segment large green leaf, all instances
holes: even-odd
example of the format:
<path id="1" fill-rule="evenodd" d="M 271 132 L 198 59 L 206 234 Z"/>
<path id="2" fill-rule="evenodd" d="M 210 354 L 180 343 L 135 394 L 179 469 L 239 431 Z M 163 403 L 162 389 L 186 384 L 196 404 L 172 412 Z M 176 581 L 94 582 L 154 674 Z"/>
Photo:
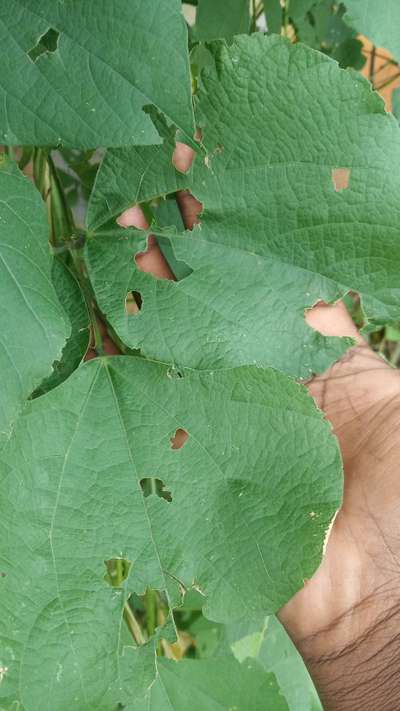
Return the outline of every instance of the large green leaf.
<path id="1" fill-rule="evenodd" d="M 280 692 L 273 674 L 266 674 L 257 664 L 250 660 L 241 665 L 233 657 L 199 661 L 185 660 L 178 663 L 164 659 L 159 660 L 157 678 L 143 701 L 128 707 L 128 711 L 186 711 L 190 709 L 194 711 L 258 711 L 289 711 L 289 707 Z"/>
<path id="2" fill-rule="evenodd" d="M 62 711 L 114 711 L 118 698 L 109 694 L 126 677 L 118 656 L 122 607 L 127 593 L 142 593 L 147 586 L 166 590 L 172 601 L 180 602 L 178 581 L 187 588 L 194 585 L 203 591 L 207 615 L 224 621 L 278 609 L 311 576 L 319 562 L 325 533 L 341 495 L 341 470 L 338 449 L 327 424 L 304 388 L 277 372 L 249 367 L 180 377 L 170 367 L 133 357 L 116 357 L 86 362 L 62 385 L 27 405 L 1 455 L 0 558 L 2 614 L 0 621 L 1 666 L 7 670 L 0 686 L 2 706 L 18 701 L 25 711 L 41 711 L 50 707 Z M 105 561 L 121 557 L 131 562 L 129 576 L 121 589 L 111 588 L 105 581 Z M 171 493 L 172 501 L 142 494 L 140 481 L 149 477 L 160 479 Z M 190 435 L 182 448 L 172 449 L 170 439 L 179 427 Z"/>
<path id="3" fill-rule="evenodd" d="M 224 0 L 222 3 L 215 0 L 199 0 L 194 31 L 194 37 L 199 40 L 210 40 L 218 38 L 224 38 L 228 39 L 237 34 L 248 33 L 250 28 L 249 0 Z"/>
<path id="4" fill-rule="evenodd" d="M 145 105 L 154 104 L 172 120 L 191 138 L 193 131 L 190 78 L 186 29 L 179 0 L 114 0 L 70 0 L 66 2 L 50 0 L 17 0 L 3 4 L 0 13 L 0 24 L 2 48 L 2 79 L 0 91 L 0 142 L 7 144 L 62 144 L 75 148 L 93 148 L 99 145 L 114 146 L 159 143 L 160 139 L 150 119 L 142 110 Z M 58 46 L 54 51 L 44 51 L 33 62 L 29 53 L 50 28 L 59 33 Z"/>
<path id="5" fill-rule="evenodd" d="M 358 32 L 367 36 L 376 46 L 388 49 L 394 56 L 398 60 L 400 60 L 400 33 L 399 29 L 400 21 L 400 3 L 396 0 L 380 0 L 380 3 L 375 0 L 346 0 L 345 3 L 347 10 L 345 17 L 346 21 Z"/>
<path id="6" fill-rule="evenodd" d="M 15 420 L 25 400 L 51 370 L 52 362 L 59 358 L 69 331 L 66 318 L 58 300 L 51 279 L 51 260 L 48 244 L 48 231 L 46 211 L 39 194 L 30 181 L 21 174 L 12 160 L 2 153 L 0 159 L 0 356 L 1 386 L 0 409 L 0 445 L 9 434 Z"/>
<path id="7" fill-rule="evenodd" d="M 217 68 L 204 71 L 197 106 L 197 115 L 208 154 L 204 161 L 199 155 L 186 182 L 204 206 L 201 222 L 193 231 L 169 237 L 176 256 L 194 271 L 178 283 L 165 282 L 136 270 L 133 255 L 144 246 L 134 232 L 114 230 L 91 241 L 88 247 L 89 269 L 102 311 L 106 314 L 123 340 L 131 347 L 140 347 L 147 356 L 196 368 L 232 366 L 244 363 L 271 365 L 302 378 L 328 367 L 348 346 L 348 341 L 322 337 L 306 325 L 303 312 L 320 299 L 333 302 L 350 290 L 359 290 L 367 317 L 376 324 L 397 319 L 400 305 L 400 238 L 398 196 L 400 188 L 400 132 L 396 120 L 385 112 L 383 101 L 357 73 L 340 70 L 336 62 L 301 45 L 293 45 L 279 37 L 237 37 L 231 47 L 217 42 L 214 47 Z M 141 291 L 143 307 L 138 317 L 129 318 L 123 308 L 128 290 Z M 338 171 L 348 179 L 348 189 L 335 189 Z"/>

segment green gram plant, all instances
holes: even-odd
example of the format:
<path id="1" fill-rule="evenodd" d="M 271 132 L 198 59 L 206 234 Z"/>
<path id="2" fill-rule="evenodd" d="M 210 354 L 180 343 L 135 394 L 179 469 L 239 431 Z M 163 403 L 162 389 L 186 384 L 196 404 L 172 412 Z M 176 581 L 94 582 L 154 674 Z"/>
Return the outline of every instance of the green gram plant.
<path id="1" fill-rule="evenodd" d="M 386 332 L 398 341 L 400 254 L 398 218 L 400 129 L 366 79 L 356 72 L 365 62 L 358 30 L 400 58 L 399 6 L 387 0 L 387 14 L 362 0 L 338 3 L 301 0 L 257 2 L 198 0 L 196 24 L 187 27 L 179 0 L 16 0 L 1 7 L 0 220 L 0 709 L 7 711 L 187 711 L 285 711 L 316 711 L 322 708 L 305 666 L 275 615 L 319 566 L 326 532 L 342 497 L 342 462 L 333 432 L 302 383 L 337 360 L 353 344 L 350 338 L 325 337 L 305 324 L 304 313 L 321 299 L 330 303 L 357 293 L 357 313 L 367 333 Z M 163 279 L 142 270 L 136 259 L 154 234 L 175 279 Z M 198 224 L 186 230 L 176 197 L 179 190 L 189 190 L 203 204 Z M 150 228 L 123 228 L 117 220 L 123 211 L 140 202 Z M 184 173 L 174 166 L 176 141 L 194 149 L 193 165 Z"/>

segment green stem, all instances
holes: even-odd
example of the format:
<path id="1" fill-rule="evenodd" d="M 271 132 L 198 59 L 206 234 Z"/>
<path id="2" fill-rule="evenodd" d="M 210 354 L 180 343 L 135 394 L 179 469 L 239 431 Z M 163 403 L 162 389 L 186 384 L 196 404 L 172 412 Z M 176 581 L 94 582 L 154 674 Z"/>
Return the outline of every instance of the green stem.
<path id="1" fill-rule="evenodd" d="M 373 82 L 375 71 L 375 65 L 376 49 L 373 45 L 370 57 L 369 74 L 369 79 L 373 86 Z"/>
<path id="2" fill-rule="evenodd" d="M 75 228 L 73 217 L 65 196 L 64 191 L 51 155 L 51 149 L 35 148 L 33 155 L 33 171 L 35 183 L 42 195 L 47 207 L 50 232 L 50 242 L 54 248 L 67 239 L 68 240 Z"/>
<path id="3" fill-rule="evenodd" d="M 132 609 L 127 601 L 124 606 L 123 615 L 129 629 L 134 639 L 139 646 L 145 644 L 145 639 L 139 624 L 136 619 Z"/>
<path id="4" fill-rule="evenodd" d="M 151 589 L 147 589 L 145 596 L 146 620 L 147 631 L 150 638 L 153 635 L 157 625 L 157 599 L 155 591 Z"/>

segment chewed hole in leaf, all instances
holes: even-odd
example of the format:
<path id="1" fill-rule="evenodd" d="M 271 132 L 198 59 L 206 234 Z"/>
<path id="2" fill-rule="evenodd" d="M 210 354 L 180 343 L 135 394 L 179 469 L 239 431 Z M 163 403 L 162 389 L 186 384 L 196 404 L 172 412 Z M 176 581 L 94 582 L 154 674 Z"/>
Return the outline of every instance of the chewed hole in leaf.
<path id="1" fill-rule="evenodd" d="M 185 444 L 190 434 L 184 429 L 178 428 L 173 436 L 170 440 L 171 444 L 171 449 L 176 450 L 181 449 Z"/>
<path id="2" fill-rule="evenodd" d="M 49 28 L 40 38 L 36 45 L 27 53 L 30 59 L 34 62 L 42 55 L 46 53 L 52 53 L 56 51 L 58 47 L 59 36 L 59 32 L 53 28 Z"/>
<path id="3" fill-rule="evenodd" d="M 145 251 L 137 253 L 134 258 L 135 264 L 139 271 L 150 274 L 160 280 L 169 280 L 173 279 L 173 275 L 159 248 L 155 236 L 150 236 L 148 240 L 148 245 Z"/>
<path id="4" fill-rule="evenodd" d="M 129 560 L 122 558 L 113 558 L 105 561 L 105 565 L 107 570 L 104 576 L 104 580 L 112 587 L 121 587 L 123 583 L 128 577 L 132 564 Z"/>
<path id="5" fill-rule="evenodd" d="M 171 491 L 167 490 L 162 480 L 157 478 L 152 478 L 143 478 L 140 482 L 141 487 L 144 495 L 146 497 L 151 495 L 155 495 L 169 502 L 173 501 Z"/>
<path id="6" fill-rule="evenodd" d="M 137 291 L 129 291 L 126 296 L 125 301 L 125 313 L 128 315 L 136 315 L 141 309 L 143 301 L 141 294 Z"/>
<path id="7" fill-rule="evenodd" d="M 336 168 L 332 169 L 331 176 L 334 188 L 337 193 L 348 188 L 349 186 L 351 171 L 349 168 Z"/>

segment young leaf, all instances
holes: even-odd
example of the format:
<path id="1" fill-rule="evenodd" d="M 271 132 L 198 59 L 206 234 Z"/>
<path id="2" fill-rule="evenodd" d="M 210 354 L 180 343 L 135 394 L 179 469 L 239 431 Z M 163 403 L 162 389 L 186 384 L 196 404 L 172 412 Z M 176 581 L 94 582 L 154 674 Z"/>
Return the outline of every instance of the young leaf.
<path id="1" fill-rule="evenodd" d="M 45 0 L 32 4 L 31 0 L 20 0 L 5 4 L 0 13 L 4 30 L 2 40 L 2 80 L 0 110 L 0 142 L 7 144 L 65 145 L 75 148 L 93 148 L 99 145 L 114 146 L 159 143 L 160 139 L 150 119 L 142 110 L 145 105 L 154 104 L 190 138 L 193 134 L 191 90 L 186 28 L 181 12 L 181 0 L 146 0 L 127 0 L 68 3 Z M 52 27 L 58 34 L 57 47 L 52 51 L 41 51 L 37 57 L 31 50 Z M 164 58 L 168 46 L 168 61 Z"/>
<path id="2" fill-rule="evenodd" d="M 133 357 L 114 357 L 85 363 L 61 386 L 28 404 L 1 456 L 0 581 L 3 610 L 0 625 L 2 667 L 7 669 L 0 687 L 1 705 L 17 702 L 30 711 L 42 711 L 51 687 L 53 707 L 60 711 L 116 708 L 102 705 L 119 674 L 119 637 L 123 606 L 128 592 L 143 593 L 146 587 L 166 590 L 178 602 L 178 582 L 187 588 L 194 585 L 203 591 L 209 616 L 223 621 L 278 609 L 310 577 L 319 563 L 325 532 L 341 496 L 341 468 L 337 446 L 324 419 L 303 387 L 274 371 L 248 368 L 179 376 L 166 366 Z M 110 588 L 105 579 L 105 561 L 121 558 L 130 562 L 129 575 L 120 588 Z M 171 494 L 172 502 L 156 496 L 143 496 L 140 481 L 149 476 L 160 479 Z"/>
<path id="3" fill-rule="evenodd" d="M 125 343 L 151 357 L 195 368 L 221 367 L 249 363 L 273 366 L 295 376 L 308 377 L 312 371 L 322 371 L 345 351 L 350 341 L 320 336 L 305 324 L 304 311 L 319 300 L 336 301 L 349 290 L 359 291 L 367 318 L 377 324 L 397 319 L 400 300 L 400 246 L 398 224 L 400 133 L 396 120 L 385 112 L 383 101 L 357 73 L 341 71 L 335 61 L 303 46 L 291 44 L 281 38 L 255 35 L 235 39 L 231 47 L 215 43 L 216 69 L 204 71 L 197 104 L 197 115 L 208 154 L 205 159 L 197 155 L 192 170 L 191 189 L 204 206 L 201 223 L 188 233 L 169 236 L 177 259 L 186 263 L 194 272 L 178 283 L 158 280 L 135 269 L 134 254 L 144 246 L 132 232 L 122 231 L 92 240 L 88 247 L 89 269 L 101 308 Z M 144 303 L 137 319 L 128 319 L 124 309 L 126 289 L 139 290 Z M 113 263 L 114 278 L 110 278 L 109 263 Z M 340 186 L 337 181 L 338 174 L 346 178 Z"/>
<path id="4" fill-rule="evenodd" d="M 10 433 L 16 418 L 26 399 L 50 371 L 53 361 L 59 358 L 69 331 L 67 319 L 59 302 L 51 280 L 51 260 L 48 244 L 48 227 L 45 207 L 38 193 L 30 181 L 21 174 L 13 161 L 6 154 L 0 154 L 0 276 L 0 369 L 2 376 L 2 389 L 0 407 L 0 446 Z"/>
<path id="5" fill-rule="evenodd" d="M 198 40 L 202 41 L 220 38 L 230 39 L 235 35 L 248 33 L 250 28 L 250 21 L 249 4 L 248 0 L 224 0 L 224 2 L 217 2 L 214 0 L 199 0 L 196 18 L 196 22 L 193 35 Z"/>
<path id="6" fill-rule="evenodd" d="M 196 661 L 192 660 L 184 660 L 178 663 L 165 659 L 159 659 L 157 665 L 158 671 L 157 678 L 143 701 L 127 707 L 127 711 L 163 711 L 167 709 L 173 711 L 233 711 L 289 711 L 289 707 L 281 694 L 274 675 L 265 673 L 251 659 L 240 665 L 234 658 Z"/>
<path id="7" fill-rule="evenodd" d="M 381 0 L 379 3 L 374 0 L 346 0 L 345 4 L 347 9 L 345 20 L 358 32 L 365 35 L 378 47 L 382 47 L 388 49 L 398 61 L 400 59 L 400 35 L 399 31 L 400 15 L 400 3 L 396 0 Z"/>

